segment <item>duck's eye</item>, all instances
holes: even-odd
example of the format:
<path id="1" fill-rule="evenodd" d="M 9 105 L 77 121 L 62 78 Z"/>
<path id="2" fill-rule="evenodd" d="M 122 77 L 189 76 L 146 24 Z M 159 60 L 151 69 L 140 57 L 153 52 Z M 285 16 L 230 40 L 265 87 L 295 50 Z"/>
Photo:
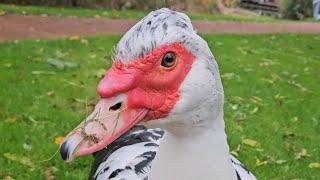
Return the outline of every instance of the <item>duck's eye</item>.
<path id="1" fill-rule="evenodd" d="M 161 66 L 168 68 L 174 66 L 176 62 L 176 57 L 174 53 L 172 52 L 167 52 L 163 57 L 162 59 Z"/>

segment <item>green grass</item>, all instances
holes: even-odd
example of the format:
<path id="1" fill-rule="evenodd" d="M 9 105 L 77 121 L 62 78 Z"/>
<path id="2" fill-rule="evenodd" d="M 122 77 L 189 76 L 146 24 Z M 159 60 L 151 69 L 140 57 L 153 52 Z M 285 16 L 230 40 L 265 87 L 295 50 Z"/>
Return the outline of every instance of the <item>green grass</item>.
<path id="1" fill-rule="evenodd" d="M 314 161 L 320 163 L 320 110 L 320 87 L 319 78 L 320 56 L 320 35 L 279 35 L 209 35 L 205 36 L 219 63 L 226 96 L 225 111 L 225 116 L 228 138 L 231 150 L 235 150 L 238 154 L 241 161 L 260 179 L 320 179 L 319 169 L 312 169 L 307 166 Z M 80 158 L 69 164 L 63 162 L 58 155 L 48 162 L 39 162 L 51 156 L 59 148 L 54 142 L 56 137 L 64 135 L 76 126 L 86 115 L 84 100 L 97 98 L 95 89 L 102 71 L 110 66 L 110 53 L 114 44 L 119 40 L 120 36 L 102 36 L 88 38 L 81 41 L 59 40 L 49 41 L 25 41 L 0 44 L 0 99 L 0 168 L 0 178 L 7 176 L 17 179 L 45 179 L 45 172 L 49 172 L 57 179 L 87 179 L 92 158 L 89 156 Z M 71 63 L 78 66 L 63 69 L 59 69 L 48 64 L 49 59 L 56 59 Z M 251 139 L 257 141 L 258 145 L 253 147 L 243 144 L 243 139 Z M 296 159 L 297 155 L 303 148 L 307 150 L 306 156 Z M 268 163 L 257 167 L 256 158 Z M 23 144 L 29 145 L 32 149 L 24 148 Z M 286 160 L 282 164 L 280 160 Z"/>
<path id="2" fill-rule="evenodd" d="M 109 18 L 137 19 L 143 18 L 149 11 L 129 10 L 121 10 L 97 9 L 73 8 L 46 7 L 32 6 L 22 6 L 12 5 L 0 4 L 0 12 L 2 11 L 7 13 L 30 14 L 46 16 L 71 16 L 91 18 L 93 17 L 98 18 L 102 17 Z M 255 16 L 257 17 L 251 16 L 232 15 L 214 14 L 208 14 L 188 13 L 191 19 L 198 20 L 205 20 L 224 21 L 228 21 L 251 22 L 287 22 L 287 20 L 283 20 L 277 19 L 271 17 L 263 16 Z"/>

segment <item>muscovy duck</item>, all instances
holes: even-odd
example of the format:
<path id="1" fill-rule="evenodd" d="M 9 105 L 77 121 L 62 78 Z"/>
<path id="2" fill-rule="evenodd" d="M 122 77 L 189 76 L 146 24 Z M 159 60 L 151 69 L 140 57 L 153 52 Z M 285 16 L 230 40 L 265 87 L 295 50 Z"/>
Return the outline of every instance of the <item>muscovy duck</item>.
<path id="1" fill-rule="evenodd" d="M 136 24 L 121 38 L 115 49 L 114 63 L 97 86 L 97 90 L 101 98 L 92 113 L 76 128 L 67 135 L 62 143 L 60 152 L 63 159 L 68 162 L 77 157 L 94 153 L 95 160 L 93 164 L 90 179 L 119 179 L 138 180 L 142 179 L 161 180 L 205 180 L 217 179 L 221 180 L 238 179 L 257 179 L 237 159 L 230 155 L 225 130 L 223 115 L 224 94 L 217 63 L 206 42 L 195 32 L 188 15 L 165 8 L 163 8 L 150 13 Z"/>

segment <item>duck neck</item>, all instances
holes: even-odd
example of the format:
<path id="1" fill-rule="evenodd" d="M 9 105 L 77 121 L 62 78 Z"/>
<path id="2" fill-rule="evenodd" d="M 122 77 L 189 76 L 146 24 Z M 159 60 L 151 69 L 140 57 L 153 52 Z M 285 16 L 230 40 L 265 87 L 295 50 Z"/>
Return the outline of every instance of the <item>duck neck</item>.
<path id="1" fill-rule="evenodd" d="M 230 159 L 226 135 L 224 129 L 223 113 L 222 109 L 218 118 L 214 120 L 212 126 L 198 126 L 190 128 L 180 128 L 185 130 L 183 131 L 176 131 L 181 127 L 171 127 L 176 130 L 174 132 L 167 128 L 165 134 L 161 142 L 159 150 L 153 163 L 151 173 L 149 177 L 151 180 L 166 179 L 188 179 L 192 180 L 201 179 L 205 180 L 214 178 L 217 179 L 236 179 L 236 173 L 232 166 Z"/>

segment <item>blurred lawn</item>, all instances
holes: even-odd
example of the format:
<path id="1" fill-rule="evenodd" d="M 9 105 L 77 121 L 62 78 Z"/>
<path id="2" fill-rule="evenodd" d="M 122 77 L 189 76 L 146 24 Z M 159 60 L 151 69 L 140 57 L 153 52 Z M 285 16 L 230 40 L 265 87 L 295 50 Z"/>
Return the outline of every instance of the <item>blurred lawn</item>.
<path id="1" fill-rule="evenodd" d="M 140 19 L 144 17 L 149 11 L 129 10 L 125 10 L 101 9 L 97 9 L 75 8 L 68 8 L 50 7 L 28 6 L 23 6 L 0 4 L 0 13 L 11 13 L 26 14 L 26 15 L 30 14 L 46 16 L 71 16 L 91 18 L 93 17 L 98 18 L 103 17 L 107 18 L 120 19 L 118 18 L 125 19 Z M 194 13 L 187 13 L 191 19 L 198 20 L 204 20 L 227 21 L 250 22 L 290 22 L 290 20 L 286 20 L 276 19 L 271 17 L 265 16 L 248 16 L 234 15 L 212 14 L 208 14 L 202 13 L 204 14 Z"/>
<path id="2" fill-rule="evenodd" d="M 238 158 L 260 179 L 320 179 L 320 168 L 314 168 L 320 161 L 320 113 L 319 109 L 320 101 L 320 85 L 319 78 L 320 56 L 320 35 L 286 35 L 209 35 L 205 37 L 218 60 L 225 90 L 225 118 L 230 147 L 234 154 L 238 154 Z M 86 115 L 85 101 L 97 98 L 95 88 L 105 69 L 111 65 L 110 53 L 114 44 L 119 40 L 120 36 L 101 36 L 97 37 L 85 38 L 72 37 L 73 40 L 35 41 L 25 41 L 0 44 L 0 137 L 0 178 L 7 176 L 17 179 L 43 179 L 50 174 L 58 179 L 86 179 L 89 172 L 91 160 L 90 156 L 80 158 L 69 164 L 63 162 L 58 155 L 48 162 L 38 162 L 48 158 L 56 152 L 58 145 L 54 143 L 56 138 L 64 135 L 76 126 Z"/>

